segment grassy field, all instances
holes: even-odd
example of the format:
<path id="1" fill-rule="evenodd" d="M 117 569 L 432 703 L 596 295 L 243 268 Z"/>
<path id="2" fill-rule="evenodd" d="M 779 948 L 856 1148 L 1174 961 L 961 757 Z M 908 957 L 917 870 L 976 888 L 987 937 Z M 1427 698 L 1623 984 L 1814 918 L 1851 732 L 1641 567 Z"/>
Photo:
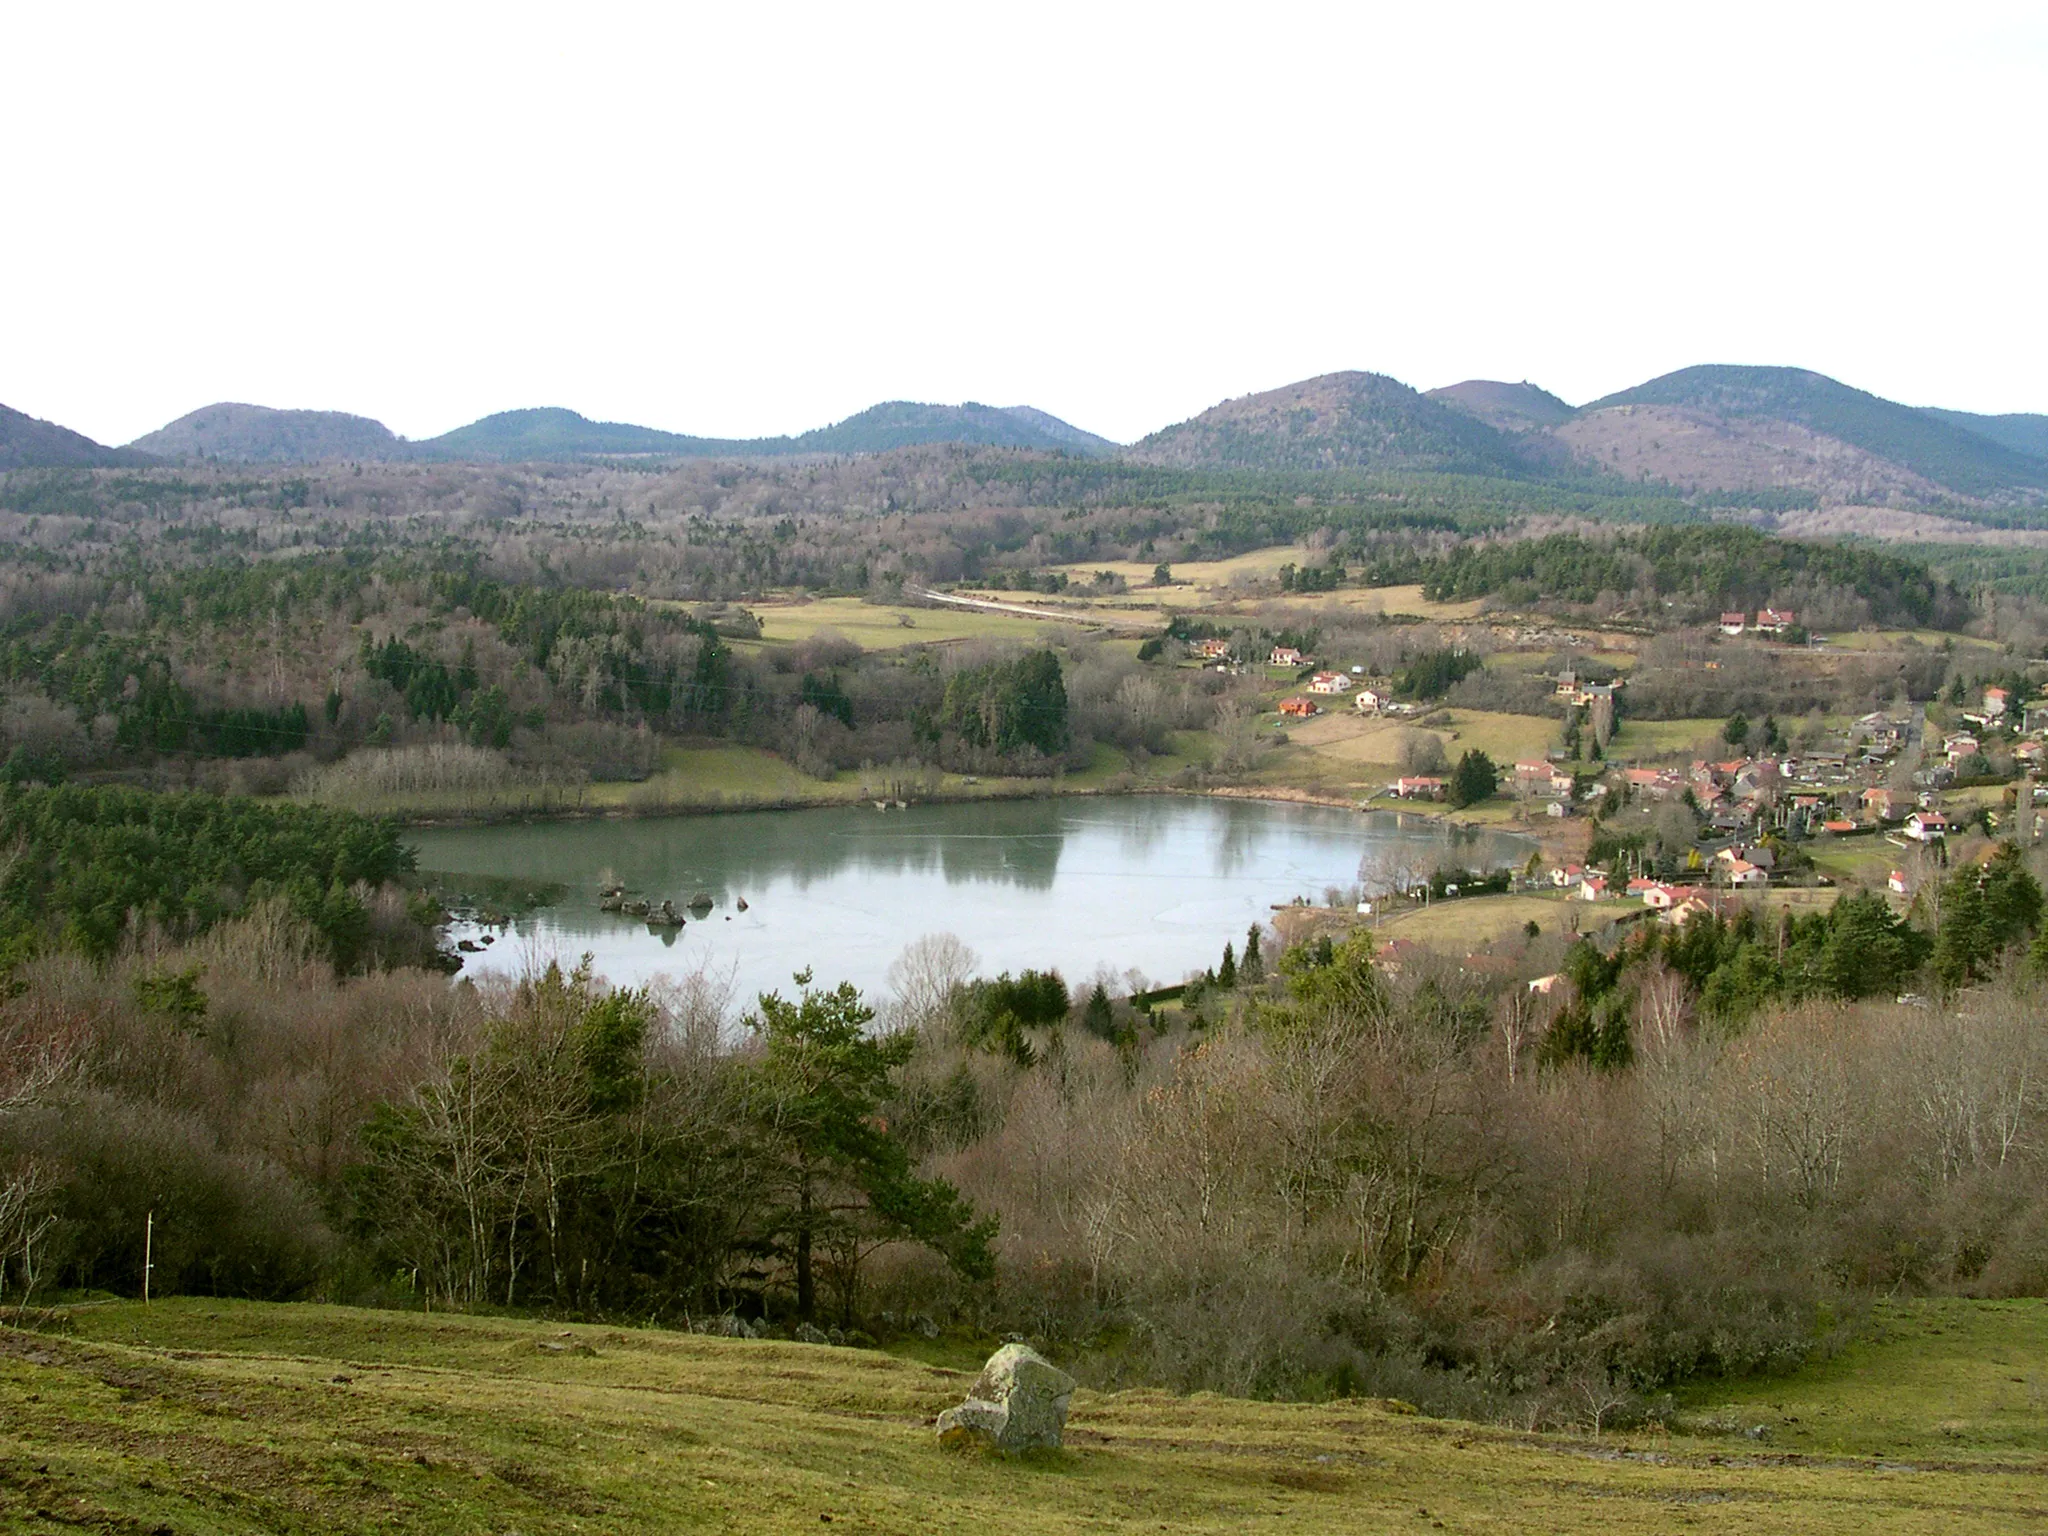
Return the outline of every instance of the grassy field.
<path id="1" fill-rule="evenodd" d="M 1702 748 L 1715 756 L 1733 755 L 1734 750 L 1720 740 L 1724 720 L 1699 718 L 1664 720 L 1640 720 L 1624 717 L 1608 751 L 1612 757 L 1628 759 L 1689 759 Z"/>
<path id="2" fill-rule="evenodd" d="M 2045 1454 L 2040 1368 L 2048 1333 L 2040 1303 L 1893 1309 L 1880 1336 L 1815 1372 L 1693 1404 L 1689 1421 L 1724 1433 L 1552 1437 L 1412 1416 L 1369 1401 L 1293 1406 L 1144 1391 L 1076 1394 L 1066 1450 L 1015 1460 L 940 1451 L 929 1424 L 969 1383 L 969 1372 L 875 1352 L 705 1338 L 669 1332 L 294 1305 L 175 1300 L 79 1308 L 68 1332 L 0 1330 L 0 1528 L 10 1532 L 482 1532 L 815 1531 L 826 1525 L 881 1532 L 1273 1529 L 1306 1532 L 1645 1533 L 1684 1529 L 1754 1533 L 2011 1532 L 2039 1524 Z M 1774 1438 L 1760 1444 L 1743 1434 L 1760 1423 Z"/>
<path id="3" fill-rule="evenodd" d="M 2038 1470 L 2048 1470 L 2048 1303 L 2038 1300 L 1984 1302 L 1944 1299 L 1880 1305 L 1865 1336 L 1834 1358 L 1787 1379 L 1705 1388 L 1687 1395 L 1687 1413 L 1695 1424 L 1766 1428 L 1769 1445 L 1814 1454 L 1939 1460 L 1980 1454 L 2033 1458 Z"/>
<path id="4" fill-rule="evenodd" d="M 1374 930 L 1385 938 L 1400 938 L 1454 952 L 1468 952 L 1523 931 L 1527 922 L 1535 921 L 1543 933 L 1576 932 L 1599 934 L 1621 918 L 1639 910 L 1638 903 L 1616 900 L 1594 903 L 1573 900 L 1562 894 L 1516 893 L 1437 901 L 1425 907 L 1393 911 Z"/>
<path id="5" fill-rule="evenodd" d="M 835 597 L 800 603 L 761 603 L 748 605 L 762 623 L 762 642 L 782 645 L 802 641 L 827 628 L 838 632 L 869 650 L 885 650 L 916 644 L 979 638 L 1043 640 L 1048 622 L 1021 616 L 942 607 L 874 605 L 857 598 Z"/>
<path id="6" fill-rule="evenodd" d="M 1391 718 L 1362 716 L 1339 700 L 1329 713 L 1302 724 L 1287 723 L 1289 738 L 1319 755 L 1349 766 L 1372 765 L 1378 778 L 1390 778 L 1404 733 L 1422 728 L 1412 722 Z M 1441 740 L 1447 757 L 1453 763 L 1464 751 L 1476 749 L 1486 753 L 1496 764 L 1509 768 L 1519 758 L 1541 758 L 1557 737 L 1558 722 L 1548 717 L 1452 709 L 1447 720 L 1426 729 Z"/>

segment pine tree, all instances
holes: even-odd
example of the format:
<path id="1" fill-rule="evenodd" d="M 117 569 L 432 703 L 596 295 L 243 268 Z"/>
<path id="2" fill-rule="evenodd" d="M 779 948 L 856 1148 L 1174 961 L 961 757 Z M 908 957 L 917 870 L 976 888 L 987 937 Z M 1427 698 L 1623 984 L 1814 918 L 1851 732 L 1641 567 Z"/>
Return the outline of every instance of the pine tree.
<path id="1" fill-rule="evenodd" d="M 1240 978 L 1246 985 L 1257 985 L 1264 981 L 1263 963 L 1260 948 L 1260 927 L 1255 923 L 1249 927 L 1243 957 L 1239 967 Z"/>
<path id="2" fill-rule="evenodd" d="M 1238 968 L 1232 945 L 1226 942 L 1221 963 L 1215 974 L 1218 985 L 1226 989 L 1236 987 L 1238 978 Z"/>

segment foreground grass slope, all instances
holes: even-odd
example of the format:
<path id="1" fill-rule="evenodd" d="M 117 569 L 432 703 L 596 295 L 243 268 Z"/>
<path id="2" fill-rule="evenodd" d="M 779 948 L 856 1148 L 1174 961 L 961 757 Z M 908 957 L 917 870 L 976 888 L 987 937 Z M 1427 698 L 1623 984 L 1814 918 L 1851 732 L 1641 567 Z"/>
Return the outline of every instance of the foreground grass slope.
<path id="1" fill-rule="evenodd" d="M 1891 1462 L 1850 1447 L 1823 1459 L 1744 1438 L 1624 1437 L 1573 1440 L 1420 1419 L 1353 1402 L 1306 1407 L 1143 1392 L 1077 1395 L 1067 1452 L 1019 1463 L 939 1452 L 928 1423 L 969 1381 L 967 1373 L 872 1352 L 466 1317 L 176 1299 L 79 1309 L 68 1332 L 0 1330 L 0 1531 L 206 1532 L 402 1530 L 412 1532 L 812 1531 L 827 1523 L 876 1532 L 1291 1529 L 1307 1531 L 1641 1532 L 1691 1528 L 1737 1532 L 2010 1532 L 2048 1518 L 2048 1423 L 2001 1420 L 1982 1441 L 1945 1404 L 2015 1370 L 2004 1356 L 2043 1360 L 2048 1308 L 2021 1303 L 1979 1327 L 1972 1313 L 1898 1313 L 1858 1367 L 1883 1384 L 1875 1395 L 1826 1376 L 1769 1388 L 1780 1406 L 1827 1399 L 1846 1423 L 1868 1421 Z M 1897 1350 L 1924 1361 L 1915 1393 L 1897 1397 Z"/>

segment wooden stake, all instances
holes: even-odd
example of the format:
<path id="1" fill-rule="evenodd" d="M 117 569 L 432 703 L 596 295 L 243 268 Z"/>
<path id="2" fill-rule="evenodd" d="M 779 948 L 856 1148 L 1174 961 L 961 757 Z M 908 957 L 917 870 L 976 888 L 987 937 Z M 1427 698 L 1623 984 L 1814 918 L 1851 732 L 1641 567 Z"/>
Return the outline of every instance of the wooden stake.
<path id="1" fill-rule="evenodd" d="M 143 1275 L 143 1300 L 146 1307 L 150 1303 L 151 1273 L 153 1266 L 153 1209 L 146 1218 L 145 1261 Z"/>

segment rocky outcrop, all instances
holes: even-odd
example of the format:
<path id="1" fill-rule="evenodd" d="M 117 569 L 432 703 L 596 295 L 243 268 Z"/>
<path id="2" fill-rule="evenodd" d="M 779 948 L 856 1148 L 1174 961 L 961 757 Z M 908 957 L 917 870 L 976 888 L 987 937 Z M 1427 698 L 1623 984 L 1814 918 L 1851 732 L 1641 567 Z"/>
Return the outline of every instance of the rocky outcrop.
<path id="1" fill-rule="evenodd" d="M 957 1448 L 982 1446 L 1006 1452 L 1060 1447 L 1075 1381 L 1024 1344 L 1006 1344 L 991 1357 L 961 1405 L 940 1414 L 936 1428 L 942 1445 Z"/>

